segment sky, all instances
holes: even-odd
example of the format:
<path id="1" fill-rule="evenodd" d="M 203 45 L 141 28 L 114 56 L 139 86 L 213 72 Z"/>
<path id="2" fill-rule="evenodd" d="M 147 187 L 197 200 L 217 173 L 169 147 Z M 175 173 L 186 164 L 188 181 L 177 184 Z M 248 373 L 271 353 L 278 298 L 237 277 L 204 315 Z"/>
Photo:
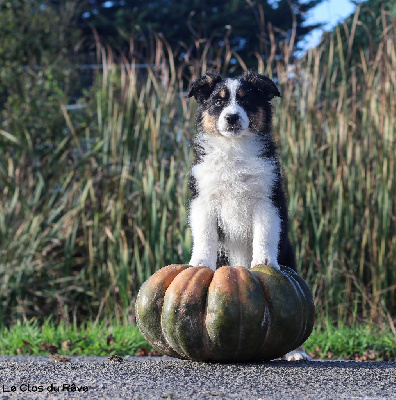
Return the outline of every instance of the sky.
<path id="1" fill-rule="evenodd" d="M 304 48 L 305 50 L 309 48 L 314 47 L 319 44 L 323 30 L 328 31 L 355 11 L 356 7 L 350 0 L 325 0 L 309 12 L 309 16 L 306 22 L 310 24 L 317 23 L 325 23 L 323 29 L 318 29 L 310 33 L 306 38 L 304 42 Z"/>

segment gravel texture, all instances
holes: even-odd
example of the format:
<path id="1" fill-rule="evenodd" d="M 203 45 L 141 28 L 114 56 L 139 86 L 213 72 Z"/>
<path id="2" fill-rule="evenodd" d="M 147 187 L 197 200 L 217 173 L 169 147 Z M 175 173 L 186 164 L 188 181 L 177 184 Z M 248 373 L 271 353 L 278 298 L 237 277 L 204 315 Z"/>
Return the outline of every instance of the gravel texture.
<path id="1" fill-rule="evenodd" d="M 185 361 L 171 358 L 143 357 L 127 357 L 120 361 L 110 361 L 105 357 L 70 357 L 70 362 L 55 362 L 46 357 L 11 357 L 1 356 L 0 361 L 0 399 L 78 398 L 87 399 L 212 399 L 396 399 L 396 362 L 316 361 L 300 362 L 275 361 L 264 363 L 226 364 Z"/>

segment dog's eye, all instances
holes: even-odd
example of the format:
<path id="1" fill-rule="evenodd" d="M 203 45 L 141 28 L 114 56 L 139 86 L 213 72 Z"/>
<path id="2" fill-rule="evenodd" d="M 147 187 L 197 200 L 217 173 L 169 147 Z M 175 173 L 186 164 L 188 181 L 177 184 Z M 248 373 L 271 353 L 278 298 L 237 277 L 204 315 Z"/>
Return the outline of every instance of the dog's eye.
<path id="1" fill-rule="evenodd" d="M 214 106 L 221 106 L 223 103 L 223 99 L 216 99 L 214 104 L 216 105 Z"/>
<path id="2" fill-rule="evenodd" d="M 247 103 L 251 102 L 251 96 L 250 94 L 246 94 L 243 96 L 238 96 L 238 101 L 242 102 L 243 103 Z"/>

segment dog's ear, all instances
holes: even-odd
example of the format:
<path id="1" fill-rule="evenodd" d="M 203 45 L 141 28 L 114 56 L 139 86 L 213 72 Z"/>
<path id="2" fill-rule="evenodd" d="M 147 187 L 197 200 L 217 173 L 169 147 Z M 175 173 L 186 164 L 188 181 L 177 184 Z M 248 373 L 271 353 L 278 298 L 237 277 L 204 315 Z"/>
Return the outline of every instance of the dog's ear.
<path id="1" fill-rule="evenodd" d="M 202 103 L 209 98 L 215 87 L 217 83 L 219 83 L 222 79 L 221 75 L 216 72 L 209 72 L 204 75 L 193 82 L 191 86 L 190 90 L 188 94 L 188 98 L 194 96 L 198 103 Z"/>
<path id="2" fill-rule="evenodd" d="M 267 100 L 270 100 L 276 96 L 281 97 L 280 93 L 274 82 L 266 76 L 257 73 L 253 71 L 247 71 L 241 76 L 245 81 L 249 83 L 258 90 L 265 96 Z"/>

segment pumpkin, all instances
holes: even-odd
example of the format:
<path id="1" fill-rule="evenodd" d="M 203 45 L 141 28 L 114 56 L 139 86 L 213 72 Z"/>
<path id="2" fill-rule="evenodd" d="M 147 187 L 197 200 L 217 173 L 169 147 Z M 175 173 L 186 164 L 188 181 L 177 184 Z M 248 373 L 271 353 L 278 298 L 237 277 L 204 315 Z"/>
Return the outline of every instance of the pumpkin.
<path id="1" fill-rule="evenodd" d="M 138 294 L 135 307 L 137 325 L 145 339 L 158 351 L 168 355 L 184 359 L 203 361 L 236 362 L 272 360 L 281 356 L 301 345 L 309 336 L 312 330 L 314 321 L 314 306 L 311 292 L 307 284 L 295 271 L 283 266 L 278 270 L 268 266 L 258 266 L 251 269 L 223 266 L 215 271 L 203 266 L 169 265 L 156 272 L 143 284 Z"/>

